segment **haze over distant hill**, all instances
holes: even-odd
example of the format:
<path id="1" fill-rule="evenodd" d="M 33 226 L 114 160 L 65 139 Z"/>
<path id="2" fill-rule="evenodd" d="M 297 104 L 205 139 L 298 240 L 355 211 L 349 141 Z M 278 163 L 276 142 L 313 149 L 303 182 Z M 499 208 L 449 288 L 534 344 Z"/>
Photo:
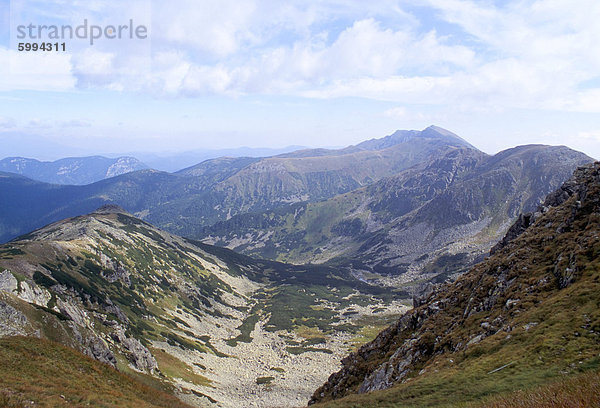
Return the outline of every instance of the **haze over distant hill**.
<path id="1" fill-rule="evenodd" d="M 133 157 L 108 158 L 100 156 L 92 156 L 88 157 L 77 157 L 65 158 L 51 162 L 19 157 L 10 157 L 0 160 L 0 171 L 19 174 L 35 180 L 54 184 L 83 185 L 93 183 L 108 178 L 131 172 L 148 168 L 148 166 Z"/>
<path id="2" fill-rule="evenodd" d="M 412 132 L 412 137 L 403 139 L 382 150 L 373 150 L 373 146 L 354 146 L 340 150 L 312 149 L 264 158 L 222 158 L 209 160 L 172 174 L 150 170 L 137 171 L 76 188 L 44 185 L 6 174 L 0 177 L 0 190 L 10 193 L 3 197 L 5 210 L 0 216 L 0 239 L 4 240 L 62 218 L 89 212 L 106 202 L 114 202 L 147 220 L 182 235 L 195 236 L 203 227 L 242 213 L 268 210 L 298 202 L 323 200 L 356 189 L 415 165 L 431 160 L 450 147 L 464 146 L 465 142 L 457 136 L 448 140 L 432 127 L 428 132 Z"/>
<path id="3" fill-rule="evenodd" d="M 157 170 L 169 172 L 176 172 L 204 161 L 221 157 L 265 157 L 282 154 L 306 148 L 301 146 L 288 146 L 283 148 L 256 148 L 246 147 L 223 149 L 217 149 L 195 150 L 176 153 L 166 153 L 162 154 L 143 152 L 135 152 L 129 153 L 126 155 L 138 158 L 152 168 Z"/>

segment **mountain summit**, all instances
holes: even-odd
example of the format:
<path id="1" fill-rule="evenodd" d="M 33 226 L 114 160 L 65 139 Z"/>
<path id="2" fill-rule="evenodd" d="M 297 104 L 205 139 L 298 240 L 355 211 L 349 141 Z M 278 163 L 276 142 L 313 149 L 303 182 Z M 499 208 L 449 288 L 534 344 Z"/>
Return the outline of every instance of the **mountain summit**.
<path id="1" fill-rule="evenodd" d="M 407 131 L 405 136 L 392 136 L 339 150 L 311 149 L 283 155 L 260 158 L 223 158 L 208 160 L 173 174 L 144 170 L 121 175 L 84 186 L 58 186 L 35 183 L 20 178 L 0 177 L 0 190 L 6 194 L 0 200 L 6 210 L 0 216 L 0 242 L 63 218 L 90 212 L 104 203 L 114 203 L 156 225 L 178 234 L 198 239 L 203 228 L 219 221 L 225 221 L 238 214 L 258 213 L 299 203 L 320 201 L 361 188 L 415 166 L 420 166 L 440 158 L 451 150 L 464 149 L 483 154 L 449 132 L 433 127 L 420 131 Z M 32 199 L 45 205 L 31 205 Z"/>
<path id="2" fill-rule="evenodd" d="M 424 139 L 435 140 L 446 145 L 473 149 L 477 150 L 476 148 L 457 135 L 447 130 L 437 126 L 432 125 L 421 131 L 413 130 L 398 130 L 392 134 L 383 138 L 369 140 L 356 145 L 357 148 L 368 150 L 379 150 L 391 147 L 398 144 L 409 142 L 416 139 Z"/>

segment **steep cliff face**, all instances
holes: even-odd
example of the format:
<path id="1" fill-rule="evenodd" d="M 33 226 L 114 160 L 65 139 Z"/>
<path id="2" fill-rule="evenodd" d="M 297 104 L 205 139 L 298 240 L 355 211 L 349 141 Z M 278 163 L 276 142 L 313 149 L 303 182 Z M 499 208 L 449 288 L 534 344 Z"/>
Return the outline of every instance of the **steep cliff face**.
<path id="1" fill-rule="evenodd" d="M 314 393 L 311 404 L 342 398 L 330 406 L 349 406 L 343 401 L 362 402 L 374 406 L 392 401 L 410 406 L 436 406 L 431 401 L 438 387 L 446 390 L 449 383 L 455 388 L 448 392 L 447 398 L 460 392 L 464 400 L 518 388 L 514 378 L 526 378 L 529 384 L 535 384 L 582 367 L 597 368 L 600 340 L 600 162 L 577 169 L 570 180 L 549 196 L 536 213 L 521 217 L 492 255 L 455 282 L 432 290 L 424 298 L 415 300 L 415 308 L 377 336 L 377 338 L 343 360 L 343 368 Z M 423 384 L 430 384 L 429 396 L 420 395 Z M 387 389 L 381 394 L 368 392 Z"/>

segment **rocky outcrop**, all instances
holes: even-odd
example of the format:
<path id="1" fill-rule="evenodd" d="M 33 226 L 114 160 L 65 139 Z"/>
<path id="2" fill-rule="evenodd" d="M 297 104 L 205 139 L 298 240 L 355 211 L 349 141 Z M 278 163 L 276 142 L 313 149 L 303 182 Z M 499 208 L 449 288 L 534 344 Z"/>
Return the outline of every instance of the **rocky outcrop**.
<path id="1" fill-rule="evenodd" d="M 0 301 L 0 337 L 9 336 L 25 335 L 29 334 L 27 329 L 28 321 L 24 314 L 7 303 L 1 300 Z"/>
<path id="2" fill-rule="evenodd" d="M 508 230 L 504 237 L 495 245 L 490 249 L 490 255 L 492 255 L 499 250 L 505 247 L 508 243 L 512 241 L 522 234 L 535 220 L 535 213 L 527 213 L 525 214 L 520 214 L 515 222 L 511 226 Z"/>
<path id="3" fill-rule="evenodd" d="M 124 265 L 120 262 L 109 257 L 102 253 L 99 253 L 101 265 L 105 268 L 101 272 L 101 276 L 105 279 L 111 283 L 113 283 L 117 281 L 121 281 L 124 285 L 131 286 L 130 273 Z M 114 207 L 121 208 L 116 206 Z"/>
<path id="4" fill-rule="evenodd" d="M 24 281 L 20 283 L 20 289 L 18 292 L 18 297 L 23 300 L 30 303 L 36 304 L 40 306 L 46 307 L 51 298 L 51 294 L 46 290 L 30 282 L 30 283 Z"/>
<path id="5" fill-rule="evenodd" d="M 10 271 L 6 270 L 0 272 L 0 290 L 8 292 L 13 292 L 17 291 L 18 285 L 18 281 Z"/>
<path id="6" fill-rule="evenodd" d="M 144 372 L 153 373 L 159 367 L 154 357 L 146 347 L 138 340 L 134 338 L 126 336 L 122 327 L 118 326 L 111 336 L 114 341 L 123 348 L 128 359 L 132 366 L 138 370 Z"/>
<path id="7" fill-rule="evenodd" d="M 82 353 L 97 360 L 115 367 L 117 366 L 117 361 L 115 355 L 104 341 L 92 332 L 85 329 L 70 321 L 68 325 L 72 331 L 74 339 L 76 340 Z"/>
<path id="8" fill-rule="evenodd" d="M 539 206 L 535 212 L 529 212 L 524 214 L 520 214 L 516 221 L 508 230 L 502 240 L 492 247 L 490 251 L 490 255 L 505 247 L 510 242 L 517 238 L 539 218 L 543 214 L 547 212 L 550 208 L 559 206 L 573 196 L 576 196 L 576 205 L 573 209 L 571 215 L 561 222 L 557 228 L 557 232 L 563 232 L 569 229 L 575 219 L 575 215 L 578 209 L 579 203 L 587 197 L 590 182 L 598 181 L 597 175 L 594 176 L 593 170 L 597 164 L 590 164 L 576 169 L 572 177 L 563 183 L 558 189 L 547 195 L 543 203 Z M 582 180 L 587 180 L 588 182 L 582 184 Z"/>
<path id="9" fill-rule="evenodd" d="M 24 301 L 41 306 L 46 307 L 51 298 L 51 294 L 48 291 L 32 282 L 23 281 L 19 283 L 12 273 L 8 270 L 5 270 L 0 273 L 0 290 L 3 291 L 14 294 Z"/>

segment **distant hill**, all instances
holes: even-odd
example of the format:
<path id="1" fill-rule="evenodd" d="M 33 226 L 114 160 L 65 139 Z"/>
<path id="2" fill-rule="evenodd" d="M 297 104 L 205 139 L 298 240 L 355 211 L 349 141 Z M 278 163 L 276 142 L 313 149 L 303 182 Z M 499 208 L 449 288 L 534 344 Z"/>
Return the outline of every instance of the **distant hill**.
<path id="1" fill-rule="evenodd" d="M 108 158 L 100 156 L 91 156 L 89 157 L 80 157 L 66 158 L 54 161 L 41 161 L 20 157 L 10 157 L 0 160 L 0 171 L 13 173 L 25 176 L 34 180 L 55 184 L 76 185 L 83 185 L 130 172 L 148 168 L 148 166 L 133 157 Z"/>
<path id="2" fill-rule="evenodd" d="M 548 197 L 536 212 L 522 215 L 490 257 L 479 264 L 452 284 L 429 288 L 425 294 L 414 301 L 415 308 L 379 334 L 374 340 L 342 360 L 343 368 L 314 393 L 311 403 L 321 407 L 423 407 L 478 406 L 491 396 L 530 388 L 553 381 L 565 381 L 566 386 L 551 386 L 520 394 L 521 403 L 511 404 L 512 394 L 493 407 L 598 406 L 598 376 L 575 375 L 600 371 L 599 346 L 600 314 L 600 162 L 579 168 L 570 179 Z M 577 384 L 590 384 L 590 388 L 577 386 L 579 391 L 570 391 Z"/>
<path id="3" fill-rule="evenodd" d="M 162 171 L 171 172 L 176 172 L 188 167 L 193 166 L 203 161 L 223 157 L 230 157 L 234 158 L 241 157 L 251 157 L 255 158 L 272 156 L 300 150 L 306 148 L 301 146 L 288 146 L 283 148 L 252 148 L 246 147 L 223 149 L 202 149 L 182 152 L 180 153 L 167 153 L 161 154 L 157 153 L 137 152 L 128 153 L 129 156 L 137 157 L 152 168 Z"/>
<path id="4" fill-rule="evenodd" d="M 399 130 L 388 136 L 378 139 L 372 139 L 361 143 L 355 146 L 359 149 L 374 150 L 379 150 L 396 145 L 401 143 L 405 143 L 416 138 L 434 138 L 450 145 L 474 149 L 476 148 L 457 135 L 447 130 L 437 126 L 430 126 L 422 131 L 408 130 Z"/>

